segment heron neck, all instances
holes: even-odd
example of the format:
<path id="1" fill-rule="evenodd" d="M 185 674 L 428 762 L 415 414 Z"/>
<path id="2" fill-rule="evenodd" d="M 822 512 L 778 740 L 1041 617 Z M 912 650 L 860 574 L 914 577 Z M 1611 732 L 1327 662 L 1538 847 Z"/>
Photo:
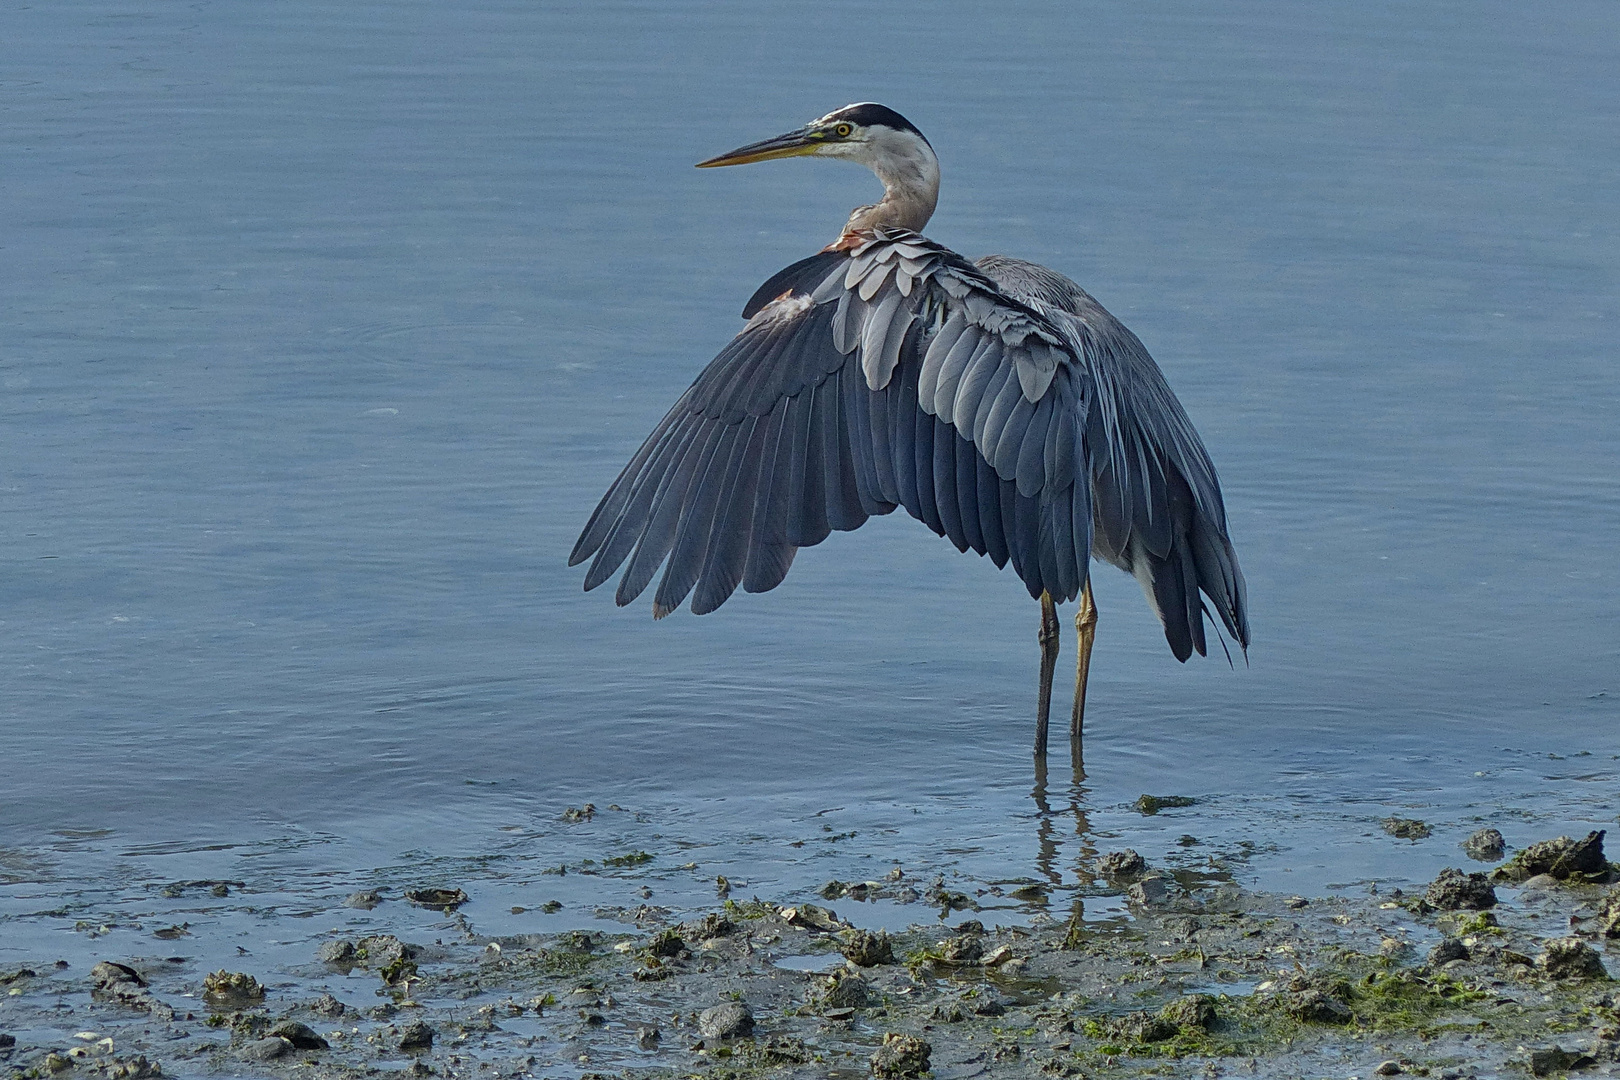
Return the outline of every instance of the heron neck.
<path id="1" fill-rule="evenodd" d="M 931 217 L 937 205 L 940 177 L 937 159 L 930 148 L 919 140 L 919 144 L 906 153 L 886 156 L 868 165 L 885 186 L 883 198 L 875 205 L 857 208 L 851 216 L 845 232 L 867 230 L 878 227 L 900 228 L 921 232 Z"/>

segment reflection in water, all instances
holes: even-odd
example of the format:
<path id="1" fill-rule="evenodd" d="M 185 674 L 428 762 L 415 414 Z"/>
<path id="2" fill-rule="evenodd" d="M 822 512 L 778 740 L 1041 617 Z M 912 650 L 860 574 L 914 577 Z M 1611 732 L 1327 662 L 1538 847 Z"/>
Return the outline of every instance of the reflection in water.
<path id="1" fill-rule="evenodd" d="M 1077 743 L 1067 795 L 1069 804 L 1054 813 L 1048 791 L 1048 769 L 1044 759 L 1037 758 L 1035 762 L 1035 782 L 1031 792 L 1037 808 L 1037 849 L 1036 862 L 1038 873 L 1054 886 L 1063 884 L 1063 874 L 1058 862 L 1061 843 L 1059 838 L 1060 820 L 1072 816 L 1077 844 L 1072 863 L 1075 876 L 1084 880 L 1084 864 L 1096 856 L 1097 848 L 1091 837 L 1092 828 L 1086 803 L 1085 770 Z"/>

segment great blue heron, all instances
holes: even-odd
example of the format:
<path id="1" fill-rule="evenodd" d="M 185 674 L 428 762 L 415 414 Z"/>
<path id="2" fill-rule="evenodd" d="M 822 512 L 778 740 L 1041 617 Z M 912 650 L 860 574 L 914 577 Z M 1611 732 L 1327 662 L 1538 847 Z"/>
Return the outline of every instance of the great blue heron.
<path id="1" fill-rule="evenodd" d="M 854 210 L 836 243 L 770 277 L 743 309 L 746 326 L 702 372 L 630 460 L 596 508 L 570 556 L 570 566 L 594 556 L 584 587 L 593 590 L 629 559 L 615 596 L 621 606 L 635 599 L 664 565 L 653 609 L 660 619 L 693 592 L 692 611 L 712 612 L 737 589 L 765 592 L 783 580 L 798 549 L 902 506 L 936 533 L 1014 570 L 1041 605 L 1041 664 L 1036 753 L 1044 757 L 1058 634 L 1056 604 L 1079 597 L 1077 677 L 1070 738 L 1079 748 L 1096 614 L 1088 576 L 1090 556 L 1110 562 L 1137 577 L 1178 661 L 1206 651 L 1203 592 L 1229 633 L 1246 649 L 1249 639 L 1244 580 L 1229 538 L 1217 474 L 1192 424 L 1140 340 L 1075 283 L 1042 266 L 994 254 L 973 262 L 919 235 L 936 207 L 940 174 L 933 148 L 916 127 L 887 106 L 864 102 L 839 109 L 799 129 L 699 163 L 711 168 L 805 155 L 847 159 L 868 166 L 885 185 L 881 201 Z"/>

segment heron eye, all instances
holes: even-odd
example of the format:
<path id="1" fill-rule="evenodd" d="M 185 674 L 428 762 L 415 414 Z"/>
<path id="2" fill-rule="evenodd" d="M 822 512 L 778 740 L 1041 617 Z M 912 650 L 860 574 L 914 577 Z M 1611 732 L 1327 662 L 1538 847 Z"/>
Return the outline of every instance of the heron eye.
<path id="1" fill-rule="evenodd" d="M 847 138 L 852 132 L 852 126 L 847 123 L 839 123 L 834 130 L 836 135 L 841 138 Z"/>

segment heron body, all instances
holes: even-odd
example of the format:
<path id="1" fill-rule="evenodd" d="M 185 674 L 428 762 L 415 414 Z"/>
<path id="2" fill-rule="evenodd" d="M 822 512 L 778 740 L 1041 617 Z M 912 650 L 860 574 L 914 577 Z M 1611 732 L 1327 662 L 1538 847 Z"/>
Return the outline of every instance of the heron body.
<path id="1" fill-rule="evenodd" d="M 592 590 L 624 567 L 615 596 L 621 606 L 636 599 L 662 570 L 652 609 L 661 618 L 690 597 L 694 613 L 713 611 L 735 591 L 766 592 L 783 580 L 797 550 L 901 507 L 953 544 L 1011 567 L 1042 606 L 1042 667 L 1037 752 L 1042 754 L 1057 641 L 1055 604 L 1080 598 L 1080 658 L 1071 733 L 1078 747 L 1094 614 L 1088 574 L 1092 556 L 1118 566 L 1138 579 L 1178 661 L 1206 651 L 1204 616 L 1211 612 L 1243 648 L 1249 640 L 1244 580 L 1229 538 L 1217 474 L 1192 424 L 1141 342 L 1078 285 L 1046 267 L 998 255 L 971 261 L 920 235 L 937 203 L 940 170 L 933 149 L 914 125 L 884 106 L 867 103 L 842 108 L 797 130 L 700 163 L 707 167 L 809 155 L 844 158 L 870 167 L 885 184 L 881 201 L 853 211 L 837 242 L 769 278 L 744 308 L 745 327 L 698 376 L 613 482 L 579 537 L 569 565 L 591 559 L 584 586 Z"/>

